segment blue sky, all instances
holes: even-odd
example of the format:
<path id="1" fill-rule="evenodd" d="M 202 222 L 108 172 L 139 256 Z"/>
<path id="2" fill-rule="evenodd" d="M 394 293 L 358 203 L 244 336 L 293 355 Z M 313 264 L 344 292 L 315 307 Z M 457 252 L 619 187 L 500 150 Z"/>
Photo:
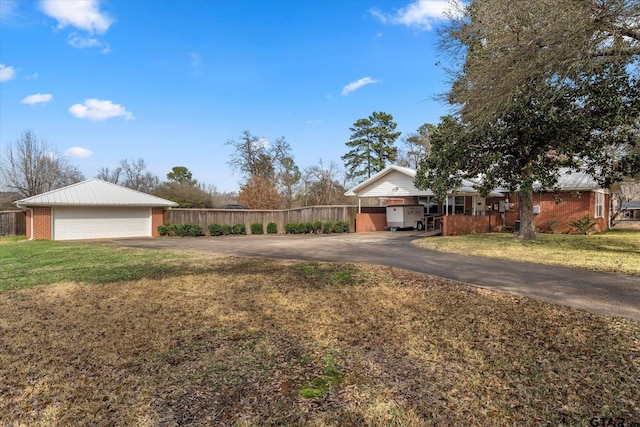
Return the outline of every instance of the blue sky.
<path id="1" fill-rule="evenodd" d="M 424 123 L 437 123 L 448 108 L 433 97 L 447 90 L 446 75 L 436 63 L 444 60 L 438 51 L 436 29 L 448 1 L 306 0 L 111 0 L 107 1 L 89 0 L 0 0 L 0 147 L 2 151 L 29 128 L 71 159 L 89 179 L 102 167 L 115 168 L 121 159 L 144 159 L 149 169 L 163 180 L 174 165 L 186 166 L 200 182 L 214 185 L 221 191 L 236 191 L 243 178 L 227 165 L 233 148 L 224 143 L 231 138 L 238 138 L 244 130 L 268 140 L 284 136 L 291 146 L 295 162 L 302 168 L 332 161 L 341 166 L 350 134 L 349 127 L 358 119 L 380 110 L 392 114 L 404 137 Z"/>

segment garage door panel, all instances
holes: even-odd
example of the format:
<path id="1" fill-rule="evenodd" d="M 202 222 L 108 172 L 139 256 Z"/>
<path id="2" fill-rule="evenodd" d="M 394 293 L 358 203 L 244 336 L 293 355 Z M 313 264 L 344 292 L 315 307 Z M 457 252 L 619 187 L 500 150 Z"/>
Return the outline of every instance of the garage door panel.
<path id="1" fill-rule="evenodd" d="M 91 239 L 96 238 L 137 237 L 151 236 L 151 208 L 68 208 L 54 208 L 53 213 L 53 240 Z"/>

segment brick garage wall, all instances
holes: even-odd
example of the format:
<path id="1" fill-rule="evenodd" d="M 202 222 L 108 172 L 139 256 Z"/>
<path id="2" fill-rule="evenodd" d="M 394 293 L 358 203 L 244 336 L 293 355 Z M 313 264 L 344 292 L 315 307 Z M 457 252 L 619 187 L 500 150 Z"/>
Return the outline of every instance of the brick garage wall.
<path id="1" fill-rule="evenodd" d="M 52 240 L 52 215 L 50 207 L 36 207 L 32 208 L 33 214 L 33 221 L 31 217 L 31 209 L 27 209 L 27 237 L 36 240 Z M 33 229 L 32 231 L 31 228 L 33 222 Z"/>
<path id="2" fill-rule="evenodd" d="M 364 232 L 381 231 L 386 230 L 386 213 L 361 213 L 356 215 L 356 233 Z"/>
<path id="3" fill-rule="evenodd" d="M 495 221 L 494 217 L 489 215 L 470 216 L 464 215 L 449 215 L 443 217 L 443 236 L 473 234 L 486 233 L 490 231 L 490 221 Z"/>
<path id="4" fill-rule="evenodd" d="M 151 223 L 152 230 L 152 234 L 151 232 L 152 237 L 159 237 L 160 235 L 158 231 L 158 227 L 164 224 L 164 208 L 152 208 L 152 225 Z"/>

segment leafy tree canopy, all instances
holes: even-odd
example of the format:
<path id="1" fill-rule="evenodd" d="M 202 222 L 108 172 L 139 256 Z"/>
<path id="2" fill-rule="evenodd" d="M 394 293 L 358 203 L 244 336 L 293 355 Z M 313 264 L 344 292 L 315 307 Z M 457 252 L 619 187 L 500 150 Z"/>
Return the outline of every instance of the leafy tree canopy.
<path id="1" fill-rule="evenodd" d="M 478 188 L 484 192 L 500 186 L 519 192 L 521 197 L 521 235 L 527 239 L 535 236 L 531 197 L 535 180 L 549 189 L 554 186 L 562 168 L 585 170 L 606 186 L 640 168 L 640 158 L 633 150 L 638 144 L 638 121 L 640 106 L 637 60 L 640 39 L 630 12 L 638 10 L 638 2 L 618 0 L 551 2 L 547 0 L 473 0 L 445 34 L 444 44 L 462 56 L 448 98 L 456 109 L 456 115 L 444 119 L 432 137 L 432 152 L 420 165 L 416 178 L 418 188 L 432 188 L 440 195 L 453 189 L 462 177 L 483 179 Z"/>
<path id="2" fill-rule="evenodd" d="M 192 185 L 196 185 L 197 181 L 193 179 L 192 173 L 189 170 L 189 169 L 183 166 L 174 166 L 171 172 L 167 173 L 167 179 L 172 182 L 184 183 Z"/>
<path id="3" fill-rule="evenodd" d="M 170 181 L 168 182 L 164 182 L 159 185 L 153 190 L 152 194 L 156 196 L 176 202 L 180 208 L 212 208 L 214 207 L 212 195 L 207 192 L 198 186 L 188 182 L 174 181 Z"/>

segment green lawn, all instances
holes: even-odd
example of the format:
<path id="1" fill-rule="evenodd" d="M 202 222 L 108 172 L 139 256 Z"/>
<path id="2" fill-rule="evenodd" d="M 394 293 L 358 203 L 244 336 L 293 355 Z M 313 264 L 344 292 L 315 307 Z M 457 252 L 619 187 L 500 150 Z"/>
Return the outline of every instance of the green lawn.
<path id="1" fill-rule="evenodd" d="M 636 275 L 640 275 L 640 231 L 632 230 L 613 230 L 589 236 L 558 234 L 538 234 L 535 240 L 529 241 L 516 238 L 510 233 L 497 233 L 427 238 L 416 243 L 421 247 L 441 251 L 470 255 L 519 261 L 563 266 Z"/>
<path id="2" fill-rule="evenodd" d="M 207 272 L 210 268 L 206 265 L 190 262 L 191 254 L 172 252 L 149 251 L 126 248 L 116 248 L 95 244 L 85 244 L 50 241 L 36 241 L 30 242 L 23 239 L 9 238 L 0 238 L 0 291 L 4 291 L 54 283 L 74 281 L 96 284 L 144 278 L 160 278 L 178 274 Z"/>

